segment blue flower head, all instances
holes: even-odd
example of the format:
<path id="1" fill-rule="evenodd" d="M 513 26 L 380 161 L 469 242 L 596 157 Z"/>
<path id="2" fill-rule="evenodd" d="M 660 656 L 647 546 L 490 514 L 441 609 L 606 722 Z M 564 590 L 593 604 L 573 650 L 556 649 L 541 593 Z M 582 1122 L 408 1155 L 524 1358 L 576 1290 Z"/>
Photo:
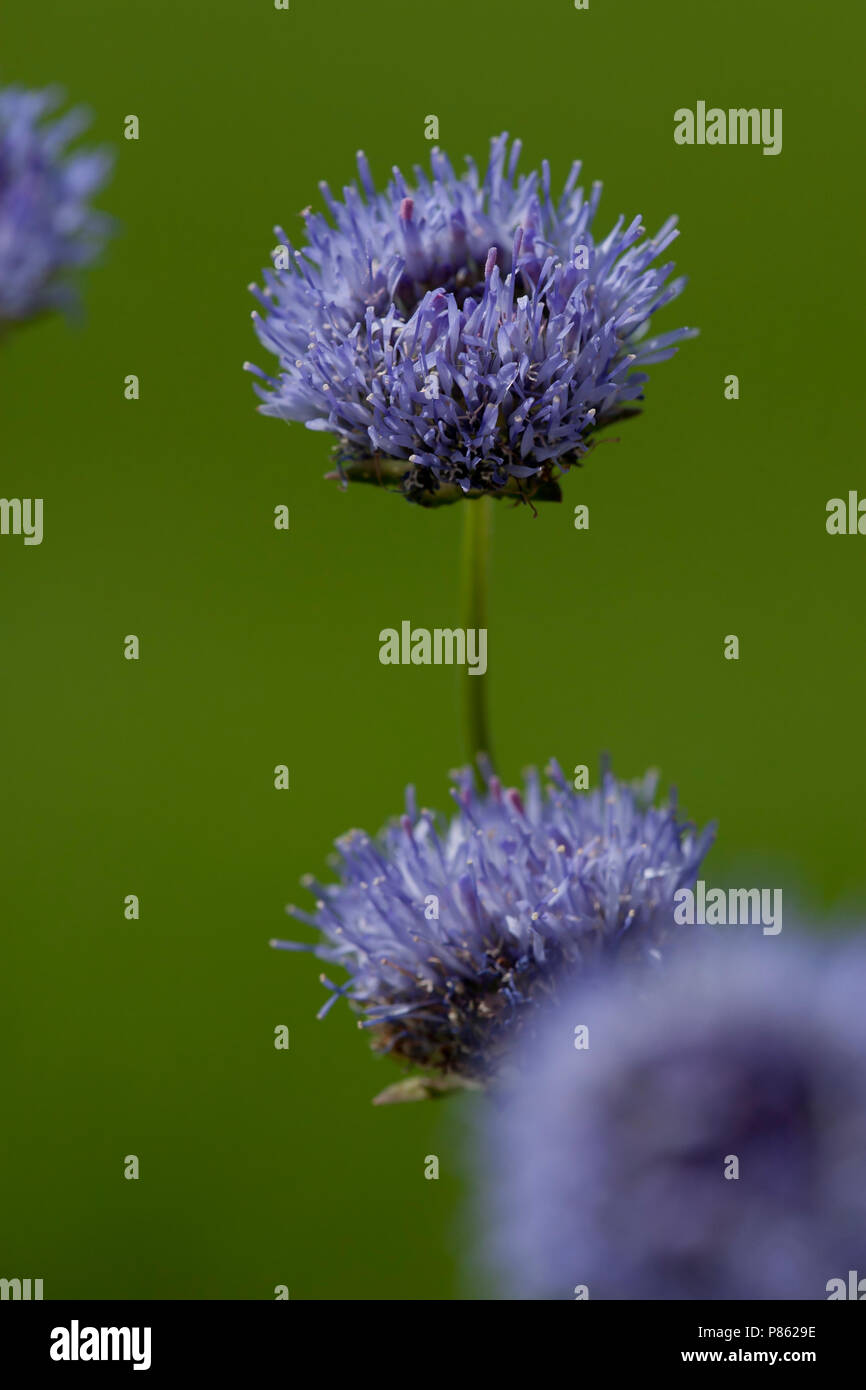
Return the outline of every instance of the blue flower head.
<path id="1" fill-rule="evenodd" d="M 567 1300 L 585 1288 L 590 1299 L 826 1299 L 829 1282 L 865 1268 L 866 1238 L 866 950 L 862 941 L 842 949 L 760 937 L 757 942 L 718 940 L 705 950 L 679 951 L 664 970 L 632 978 L 610 972 L 589 991 L 564 998 L 517 1057 L 517 1069 L 489 1111 L 481 1161 L 481 1197 L 486 1206 L 487 1252 L 508 1296 Z"/>
<path id="2" fill-rule="evenodd" d="M 70 307 L 75 301 L 70 275 L 93 260 L 104 244 L 110 220 L 90 207 L 89 199 L 105 183 L 111 159 L 102 151 L 67 152 L 67 147 L 88 123 L 84 114 L 76 109 L 55 120 L 46 119 L 59 103 L 59 94 L 51 89 L 36 91 L 0 87 L 0 330 L 48 311 Z"/>
<path id="3" fill-rule="evenodd" d="M 507 790 L 488 772 L 485 791 L 479 793 L 469 769 L 455 775 L 456 812 L 450 822 L 416 806 L 412 788 L 407 793 L 406 814 L 375 839 L 354 830 L 337 842 L 339 881 L 328 886 L 308 881 L 317 898 L 313 914 L 289 907 L 290 914 L 320 930 L 325 942 L 314 946 L 274 942 L 285 949 L 306 950 L 349 973 L 344 985 L 321 978 L 332 993 L 321 1014 L 344 994 L 372 1034 L 374 1047 L 418 1066 L 481 1081 L 495 1071 L 500 1054 L 539 1003 L 553 994 L 562 971 L 586 971 L 611 958 L 656 958 L 672 928 L 674 891 L 693 883 L 713 830 L 697 836 L 679 818 L 673 796 L 665 807 L 654 807 L 655 775 L 631 787 L 606 772 L 599 790 L 575 793 L 555 762 L 549 769 L 553 780 L 544 790 L 535 771 L 528 773 L 525 791 Z"/>
<path id="4" fill-rule="evenodd" d="M 682 291 L 683 279 L 668 280 L 673 264 L 653 265 L 678 234 L 672 217 L 646 242 L 640 219 L 620 220 L 600 241 L 592 231 L 602 186 L 595 184 L 588 199 L 577 185 L 580 165 L 575 163 L 558 202 L 551 197 L 550 170 L 517 176 L 520 141 L 494 138 L 483 179 L 471 159 L 462 178 L 439 149 L 431 152 L 432 178 L 416 166 L 412 185 L 396 170 L 384 193 L 377 192 L 363 153 L 358 155 L 359 183 L 344 188 L 342 202 L 321 185 L 332 218 L 305 210 L 306 245 L 296 250 L 279 227 L 273 268 L 264 271 L 264 288 L 252 287 L 262 307 L 253 317 L 260 342 L 279 359 L 275 376 L 246 364 L 260 379 L 261 412 L 335 435 L 339 474 L 344 478 L 382 483 L 427 506 L 483 494 L 558 499 L 557 473 L 580 462 L 601 426 L 635 412 L 647 377 L 642 368 L 671 356 L 689 328 L 646 338 L 650 317 Z"/>

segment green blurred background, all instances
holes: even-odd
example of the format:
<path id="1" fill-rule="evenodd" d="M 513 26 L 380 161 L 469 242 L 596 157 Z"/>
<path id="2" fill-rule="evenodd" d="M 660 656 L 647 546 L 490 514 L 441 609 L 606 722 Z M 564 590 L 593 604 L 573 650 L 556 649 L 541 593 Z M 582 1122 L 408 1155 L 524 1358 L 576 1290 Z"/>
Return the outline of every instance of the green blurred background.
<path id="1" fill-rule="evenodd" d="M 87 276 L 84 323 L 44 322 L 12 337 L 0 361 L 2 495 L 45 498 L 43 546 L 1 538 L 3 647 L 3 1276 L 43 1277 L 46 1297 L 269 1298 L 280 1283 L 296 1298 L 448 1298 L 477 1292 L 460 1272 L 465 1217 L 460 1128 L 468 1104 L 372 1108 L 369 1098 L 400 1073 L 372 1055 L 343 1006 L 320 1024 L 316 962 L 267 950 L 304 871 L 323 871 L 332 839 L 353 824 L 377 829 L 414 779 L 423 803 L 447 805 L 446 772 L 463 757 L 453 670 L 380 666 L 377 635 L 382 626 L 455 624 L 461 508 L 428 513 L 374 490 L 326 484 L 327 439 L 257 416 L 244 358 L 271 365 L 251 333 L 249 293 L 282 223 L 293 237 L 322 176 L 339 189 L 363 146 L 378 179 L 429 157 L 423 118 L 438 115 L 441 145 L 459 162 L 504 128 L 524 138 L 524 169 L 548 156 L 559 184 L 575 156 L 605 187 L 598 230 L 639 211 L 652 232 L 672 210 L 682 217 L 675 257 L 691 284 L 658 325 L 699 324 L 702 336 L 652 373 L 645 414 L 565 481 L 566 505 L 497 511 L 489 643 L 494 727 L 503 775 L 556 754 L 567 768 L 609 749 L 623 776 L 656 764 L 695 819 L 721 821 L 706 876 L 719 883 L 747 862 L 821 910 L 862 907 L 866 885 L 859 794 L 866 770 L 863 722 L 864 538 L 826 536 L 825 502 L 865 482 L 856 409 L 862 375 L 862 183 L 851 152 L 864 115 L 852 10 L 804 3 L 595 0 L 581 13 L 567 0 L 515 3 L 293 0 L 287 13 L 265 0 L 150 0 L 143 6 L 48 0 L 7 9 L 0 30 L 0 81 L 60 85 L 94 111 L 93 137 L 117 149 L 116 175 L 100 201 L 121 223 L 104 265 Z M 697 103 L 784 108 L 784 149 L 676 147 L 672 112 Z M 590 504 L 590 531 L 573 530 L 575 502 Z M 722 660 L 725 634 L 740 635 L 740 662 Z M 273 790 L 275 764 L 290 766 L 291 791 Z M 123 400 L 126 374 L 140 375 L 141 400 Z M 140 895 L 141 920 L 123 920 L 126 894 Z M 291 1051 L 274 1051 L 275 1025 L 290 1026 Z M 121 139 L 127 114 L 140 116 L 140 141 Z M 278 503 L 292 509 L 288 534 L 271 525 Z M 123 1180 L 123 1157 L 139 1155 L 140 1181 Z M 723 399 L 725 374 L 740 376 L 740 401 Z M 440 1156 L 441 1180 L 424 1180 L 424 1156 Z M 139 662 L 122 659 L 127 633 L 141 639 Z"/>

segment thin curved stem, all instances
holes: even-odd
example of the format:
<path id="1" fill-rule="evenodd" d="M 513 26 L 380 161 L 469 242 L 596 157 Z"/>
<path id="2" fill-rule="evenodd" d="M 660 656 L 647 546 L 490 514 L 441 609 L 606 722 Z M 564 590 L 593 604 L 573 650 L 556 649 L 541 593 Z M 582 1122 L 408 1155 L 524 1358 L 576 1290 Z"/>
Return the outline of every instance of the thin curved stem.
<path id="1" fill-rule="evenodd" d="M 462 597 L 463 623 L 468 635 L 468 629 L 485 630 L 484 650 L 486 654 L 487 599 L 490 565 L 493 502 L 488 496 L 463 502 L 464 524 L 462 579 Z M 488 673 L 478 674 L 467 662 L 462 678 L 462 697 L 464 726 L 468 755 L 472 765 L 476 767 L 478 754 L 484 754 L 493 762 L 488 713 Z"/>

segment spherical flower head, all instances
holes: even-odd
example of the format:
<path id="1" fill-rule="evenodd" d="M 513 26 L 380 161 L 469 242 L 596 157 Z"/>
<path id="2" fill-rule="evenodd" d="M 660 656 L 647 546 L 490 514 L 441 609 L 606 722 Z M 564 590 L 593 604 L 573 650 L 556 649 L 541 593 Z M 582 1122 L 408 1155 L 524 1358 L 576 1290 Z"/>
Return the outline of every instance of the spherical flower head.
<path id="1" fill-rule="evenodd" d="M 362 1016 L 359 1026 L 371 1030 L 374 1047 L 420 1067 L 481 1081 L 495 1072 L 502 1051 L 540 1002 L 554 995 L 562 971 L 588 972 L 608 958 L 656 961 L 673 926 L 673 893 L 694 882 L 713 830 L 698 836 L 679 818 L 674 795 L 661 809 L 653 805 L 657 779 L 652 773 L 635 786 L 621 783 L 608 771 L 597 791 L 575 792 L 554 762 L 549 769 L 553 782 L 544 788 L 534 770 L 528 773 L 524 792 L 506 790 L 488 770 L 485 789 L 479 792 L 469 769 L 455 775 L 456 814 L 448 821 L 416 806 L 412 788 L 407 793 L 406 814 L 374 839 L 356 830 L 337 841 L 339 881 L 325 886 L 309 882 L 318 899 L 313 914 L 289 907 L 289 913 L 321 931 L 325 942 L 311 947 L 275 941 L 287 949 L 306 949 L 349 972 L 341 986 L 321 977 L 333 994 L 321 1014 L 342 994 Z"/>
<path id="2" fill-rule="evenodd" d="M 554 1010 L 520 1057 L 517 1077 L 502 1089 L 484 1146 L 482 1200 L 486 1201 L 492 1257 L 510 1296 L 559 1299 L 587 1296 L 591 1299 L 826 1299 L 828 1282 L 863 1266 L 866 1233 L 866 945 L 839 952 L 780 938 L 747 944 L 727 938 L 708 951 L 679 952 L 667 969 L 637 981 L 609 976 L 590 993 L 577 993 Z"/>
<path id="3" fill-rule="evenodd" d="M 111 159 L 102 151 L 67 152 L 67 147 L 89 122 L 80 110 L 73 110 L 56 120 L 46 119 L 60 101 L 60 94 L 52 89 L 33 91 L 10 87 L 0 89 L 0 335 L 4 329 L 47 311 L 70 307 L 76 302 L 70 275 L 93 260 L 102 248 L 108 229 L 108 218 L 92 209 L 88 200 L 105 182 Z"/>
<path id="4" fill-rule="evenodd" d="M 674 266 L 653 264 L 677 236 L 673 217 L 647 242 L 640 219 L 620 219 L 601 240 L 592 230 L 602 187 L 596 183 L 587 199 L 577 183 L 581 164 L 575 162 L 559 200 L 551 198 L 550 169 L 517 176 L 520 143 L 502 135 L 491 141 L 490 159 L 483 179 L 470 159 L 461 178 L 438 149 L 431 154 L 432 178 L 416 165 L 412 184 L 396 169 L 384 193 L 376 191 L 364 154 L 358 154 L 359 182 L 344 188 L 342 201 L 321 185 L 331 218 L 305 210 L 306 245 L 296 250 L 279 227 L 273 268 L 264 272 L 264 288 L 252 287 L 262 307 L 253 317 L 260 341 L 280 362 L 275 376 L 246 364 L 258 377 L 262 413 L 335 434 L 339 476 L 393 487 L 415 502 L 430 506 L 483 494 L 558 499 L 557 474 L 582 460 L 600 427 L 635 411 L 647 377 L 642 368 L 671 356 L 690 329 L 646 338 L 651 315 L 681 292 L 683 279 L 667 280 Z"/>

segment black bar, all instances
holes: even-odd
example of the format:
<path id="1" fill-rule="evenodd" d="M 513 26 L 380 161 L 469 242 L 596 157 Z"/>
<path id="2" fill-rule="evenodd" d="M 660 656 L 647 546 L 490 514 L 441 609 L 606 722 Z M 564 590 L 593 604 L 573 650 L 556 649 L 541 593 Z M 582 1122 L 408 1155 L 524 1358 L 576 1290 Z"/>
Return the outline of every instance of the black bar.
<path id="1" fill-rule="evenodd" d="M 5 1302 L 0 1305 L 0 1368 L 18 1367 L 18 1385 L 31 1370 L 58 1379 L 71 1376 L 137 1375 L 158 1381 L 188 1371 L 217 1378 L 256 1369 L 256 1384 L 269 1371 L 302 1385 L 326 1369 L 330 1379 L 342 1355 L 351 1374 L 398 1374 L 404 1380 L 412 1367 L 427 1366 L 434 1345 L 440 1367 L 476 1364 L 486 1381 L 499 1361 L 514 1373 L 528 1360 L 534 1380 L 545 1381 L 564 1354 L 576 1379 L 592 1368 L 616 1373 L 632 1369 L 649 1373 L 714 1364 L 730 1369 L 736 1364 L 771 1369 L 805 1366 L 825 1377 L 857 1363 L 866 1325 L 862 1312 L 833 1302 L 741 1303 L 583 1302 L 545 1312 L 536 1304 L 522 1304 L 520 1314 L 503 1314 L 495 1303 L 486 1310 L 470 1300 L 469 1323 L 463 1324 L 459 1308 L 432 1313 L 418 1302 L 367 1305 L 353 1313 L 354 1303 L 188 1301 L 83 1301 Z M 550 1331 L 551 1341 L 530 1340 L 538 1317 L 538 1331 Z M 450 1318 L 459 1341 L 448 1351 Z M 106 1359 L 83 1359 L 94 1350 Z M 410 1357 L 397 1360 L 404 1346 Z"/>

